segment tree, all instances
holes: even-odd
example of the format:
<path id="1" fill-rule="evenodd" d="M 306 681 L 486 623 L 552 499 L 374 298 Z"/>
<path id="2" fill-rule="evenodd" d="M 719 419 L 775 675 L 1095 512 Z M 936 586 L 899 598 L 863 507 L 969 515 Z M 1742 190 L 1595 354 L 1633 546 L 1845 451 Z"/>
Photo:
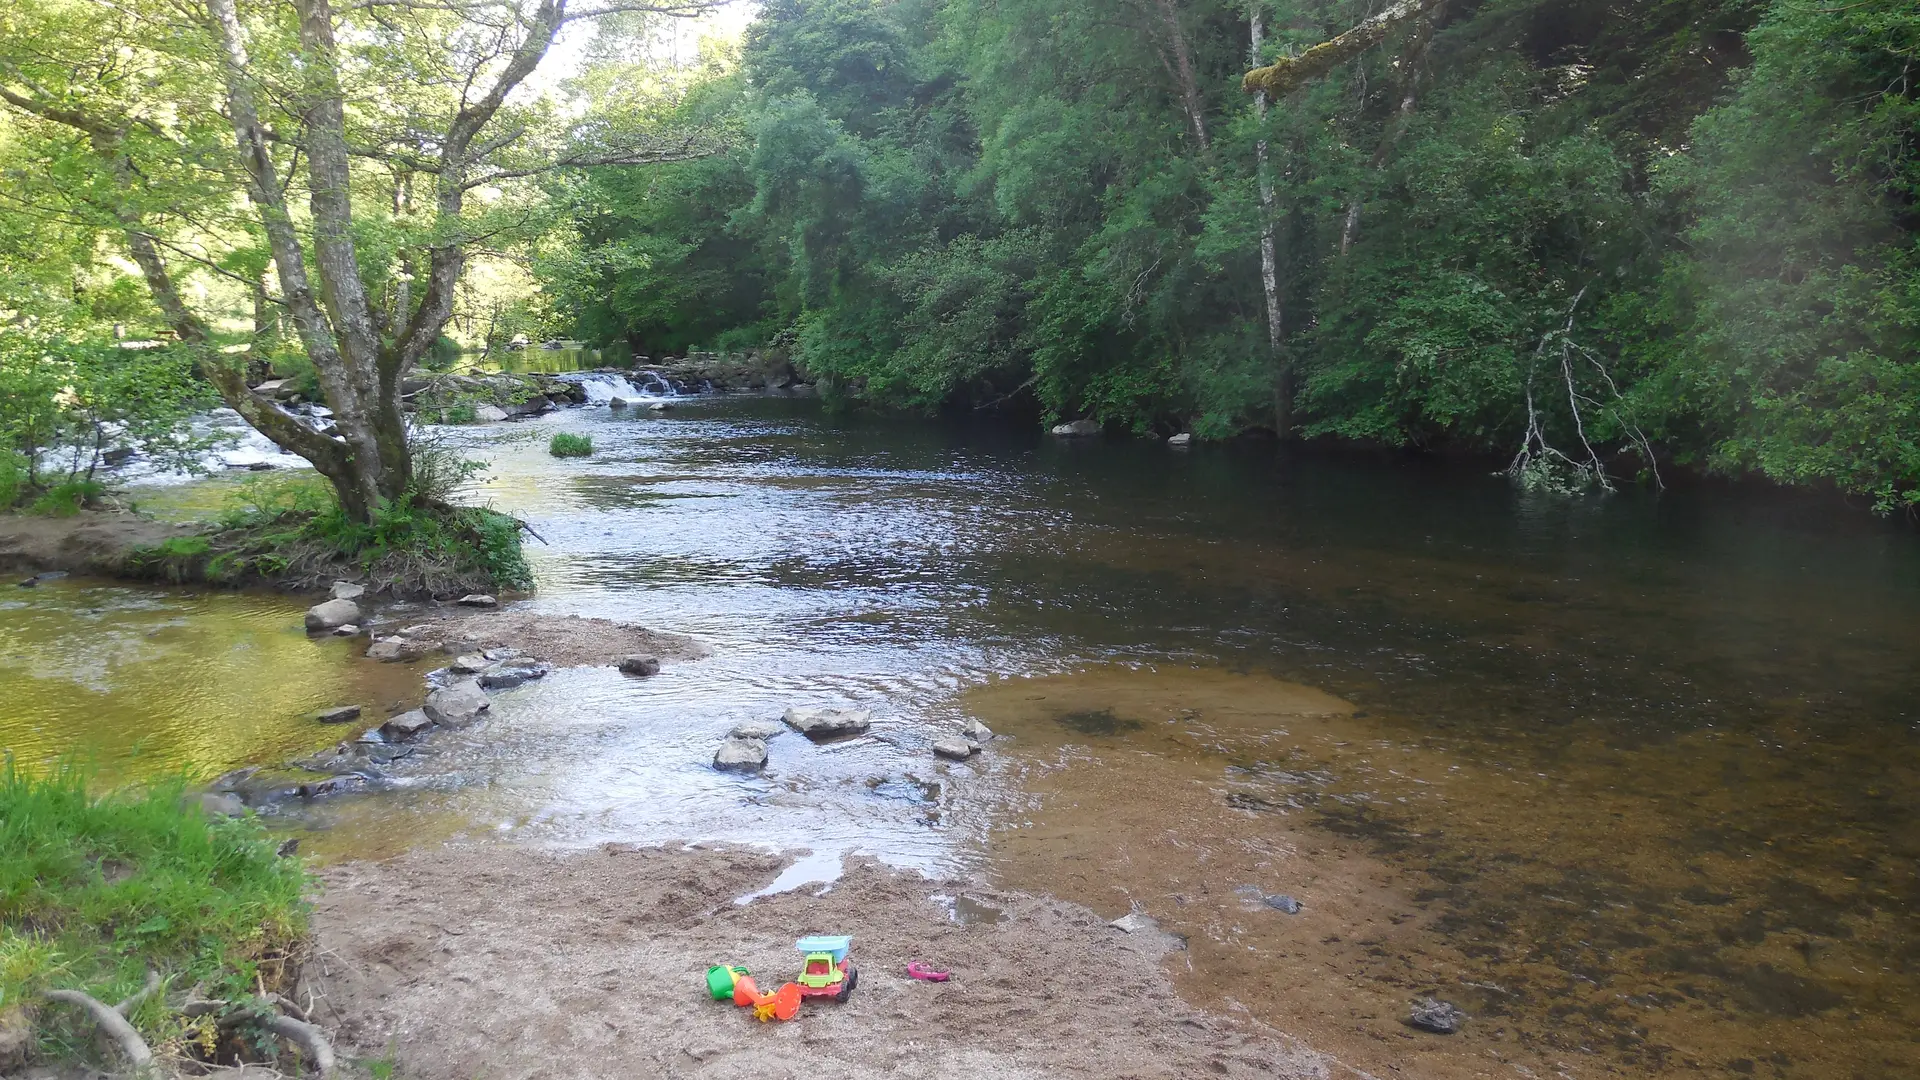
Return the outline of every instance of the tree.
<path id="1" fill-rule="evenodd" d="M 566 124 L 522 90 L 566 25 L 614 14 L 692 15 L 724 0 L 606 0 L 574 10 L 567 0 L 353 0 L 337 10 L 330 0 L 275 0 L 242 8 L 237 0 L 207 0 L 186 8 L 155 2 L 104 7 L 64 0 L 6 14 L 0 35 L 0 94 L 45 153 L 88 181 L 78 189 L 42 190 L 36 207 L 116 230 L 162 317 L 227 403 L 277 444 L 305 458 L 330 480 L 347 515 L 361 522 L 412 497 L 412 468 L 400 398 L 404 378 L 430 351 L 450 317 L 469 246 L 515 224 L 470 207 L 468 197 L 556 167 L 680 160 L 702 152 L 694 139 L 615 131 L 591 121 Z M 258 300 L 260 274 L 234 270 L 245 248 L 270 259 L 278 297 L 334 415 L 338 437 L 319 434 L 249 388 L 242 371 L 218 346 L 215 322 L 182 288 L 180 266 L 238 281 Z"/>

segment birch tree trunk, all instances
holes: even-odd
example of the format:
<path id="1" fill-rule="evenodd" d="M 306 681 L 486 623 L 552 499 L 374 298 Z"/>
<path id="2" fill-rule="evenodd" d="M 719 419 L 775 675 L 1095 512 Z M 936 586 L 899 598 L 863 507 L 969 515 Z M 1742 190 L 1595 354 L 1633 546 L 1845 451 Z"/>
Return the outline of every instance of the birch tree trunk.
<path id="1" fill-rule="evenodd" d="M 1269 145 L 1266 135 L 1268 100 L 1266 91 L 1255 92 L 1255 108 L 1259 132 L 1255 143 L 1257 179 L 1261 203 L 1261 271 L 1267 321 L 1269 352 L 1275 367 L 1275 426 L 1278 434 L 1284 437 L 1290 432 L 1293 390 L 1293 375 L 1290 364 L 1282 353 L 1283 315 L 1278 279 L 1276 198 L 1269 157 Z M 1251 64 L 1260 64 L 1264 38 L 1264 15 L 1256 3 L 1249 10 Z"/>

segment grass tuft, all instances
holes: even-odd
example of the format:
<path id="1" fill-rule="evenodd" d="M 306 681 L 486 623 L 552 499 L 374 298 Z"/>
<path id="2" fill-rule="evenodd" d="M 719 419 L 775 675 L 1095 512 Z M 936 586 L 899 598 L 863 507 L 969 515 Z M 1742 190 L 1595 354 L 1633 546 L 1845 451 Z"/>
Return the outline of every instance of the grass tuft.
<path id="1" fill-rule="evenodd" d="M 549 451 L 552 456 L 565 458 L 589 456 L 594 452 L 591 437 L 565 433 L 553 435 L 549 444 Z"/>
<path id="2" fill-rule="evenodd" d="M 45 989 L 80 989 L 111 1005 L 141 987 L 148 970 L 157 971 L 175 991 L 202 983 L 204 997 L 235 1000 L 290 986 L 297 973 L 293 957 L 306 935 L 308 878 L 299 861 L 277 857 L 274 841 L 255 819 L 208 818 L 187 796 L 184 781 L 101 794 L 90 791 L 91 774 L 68 764 L 39 777 L 24 772 L 8 757 L 0 767 L 0 1015 L 20 1006 L 33 1011 Z M 84 1058 L 91 1052 L 95 1033 L 89 1022 L 62 1009 L 47 1009 L 40 1015 L 40 1055 L 58 1060 Z M 131 1017 L 154 1045 L 189 1037 L 184 1019 L 170 1014 L 156 994 Z"/>

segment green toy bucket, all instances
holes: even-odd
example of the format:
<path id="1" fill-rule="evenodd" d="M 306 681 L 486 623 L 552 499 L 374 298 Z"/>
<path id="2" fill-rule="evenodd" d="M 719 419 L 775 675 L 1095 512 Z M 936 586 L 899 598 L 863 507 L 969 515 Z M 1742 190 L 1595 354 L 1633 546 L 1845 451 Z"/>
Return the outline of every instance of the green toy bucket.
<path id="1" fill-rule="evenodd" d="M 706 977 L 708 990 L 714 1000 L 731 1000 L 738 977 L 750 974 L 745 968 L 724 966 L 713 966 L 708 969 Z"/>

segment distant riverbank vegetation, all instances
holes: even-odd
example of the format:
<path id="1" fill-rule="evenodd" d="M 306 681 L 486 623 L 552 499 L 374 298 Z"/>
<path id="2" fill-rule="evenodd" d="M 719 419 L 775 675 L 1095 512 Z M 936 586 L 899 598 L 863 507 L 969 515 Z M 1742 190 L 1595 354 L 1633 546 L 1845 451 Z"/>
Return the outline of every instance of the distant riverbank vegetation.
<path id="1" fill-rule="evenodd" d="M 1799 0 L 1660 0 L 1626 9 L 1592 0 L 1466 0 L 1408 5 L 1377 46 L 1262 108 L 1240 85 L 1247 68 L 1301 52 L 1379 11 L 1376 4 L 1211 0 L 768 0 L 737 57 L 718 58 L 673 93 L 667 123 L 733 133 L 720 154 L 646 169 L 587 169 L 549 184 L 570 238 L 538 263 L 548 299 L 574 336 L 659 352 L 693 346 L 781 345 L 838 398 L 918 409 L 1012 405 L 1139 431 L 1221 438 L 1252 430 L 1514 456 L 1515 470 L 1547 483 L 1657 482 L 1661 466 L 1830 486 L 1886 511 L 1920 501 L 1919 86 L 1920 10 L 1894 0 L 1823 6 Z M 617 62 L 593 77 L 620 86 Z"/>

